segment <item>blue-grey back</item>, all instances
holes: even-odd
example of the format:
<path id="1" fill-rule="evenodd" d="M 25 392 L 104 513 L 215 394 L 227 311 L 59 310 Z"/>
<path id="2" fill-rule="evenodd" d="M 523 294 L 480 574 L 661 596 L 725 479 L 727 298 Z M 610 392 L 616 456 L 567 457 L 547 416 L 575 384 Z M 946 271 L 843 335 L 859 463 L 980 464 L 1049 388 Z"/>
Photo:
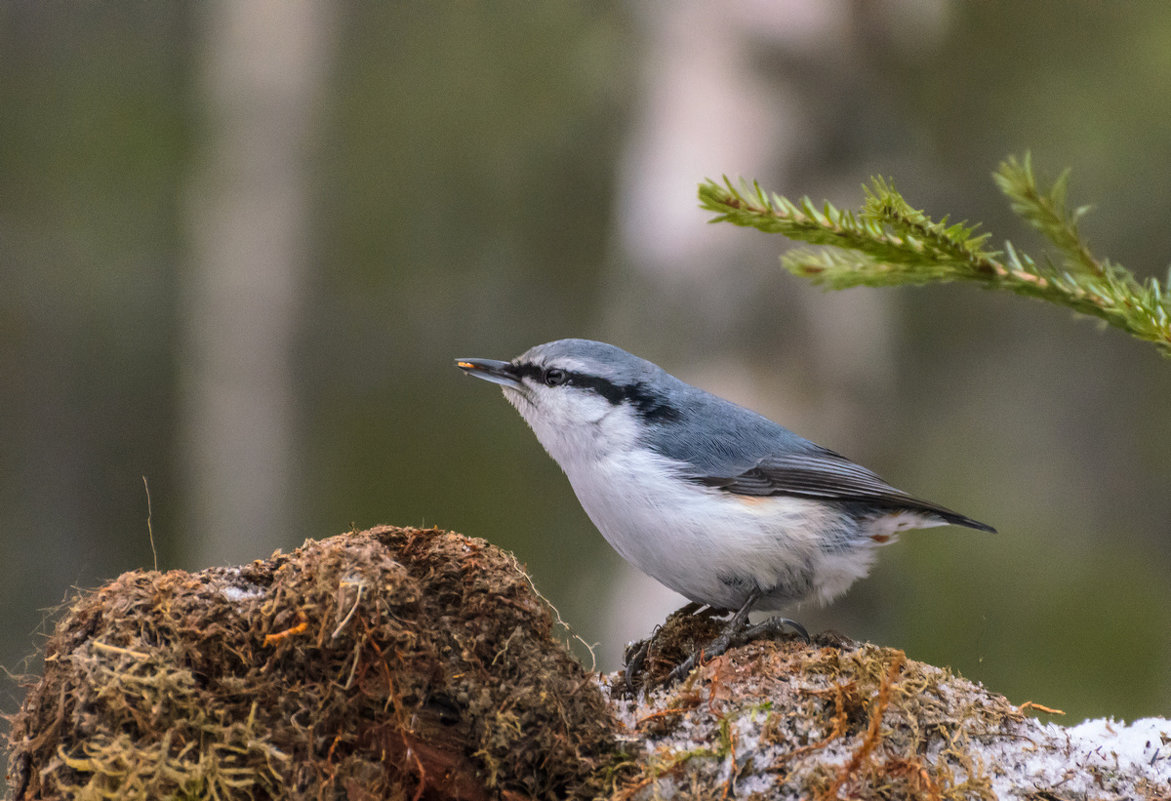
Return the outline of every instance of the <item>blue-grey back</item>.
<path id="1" fill-rule="evenodd" d="M 694 465 L 698 474 L 708 476 L 734 476 L 746 471 L 768 457 L 791 453 L 812 453 L 822 450 L 816 445 L 757 413 L 664 374 L 671 388 L 668 395 L 679 412 L 678 416 L 652 425 L 646 443 L 665 456 Z"/>

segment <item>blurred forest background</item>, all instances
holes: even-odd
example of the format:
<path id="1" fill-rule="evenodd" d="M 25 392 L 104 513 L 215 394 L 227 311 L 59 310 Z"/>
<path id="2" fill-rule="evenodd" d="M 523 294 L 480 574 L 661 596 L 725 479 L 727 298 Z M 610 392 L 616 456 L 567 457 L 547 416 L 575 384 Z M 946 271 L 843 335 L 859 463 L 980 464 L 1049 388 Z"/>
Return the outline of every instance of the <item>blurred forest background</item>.
<path id="1" fill-rule="evenodd" d="M 611 341 L 864 463 L 898 486 L 998 526 L 999 536 L 951 528 L 910 534 L 884 552 L 875 574 L 830 609 L 793 611 L 810 629 L 833 628 L 957 670 L 1012 698 L 1066 709 L 1070 723 L 1092 714 L 1130 718 L 1171 712 L 1171 365 L 1151 347 L 1039 303 L 958 285 L 826 294 L 779 270 L 783 239 L 707 222 L 694 194 L 704 177 L 746 176 L 782 193 L 856 206 L 870 174 L 888 175 L 915 206 L 969 220 L 1031 252 L 1040 245 L 1008 211 L 989 175 L 1003 156 L 1031 149 L 1040 174 L 1074 168 L 1072 203 L 1097 205 L 1082 227 L 1097 252 L 1145 275 L 1165 275 L 1171 246 L 1171 3 L 772 1 L 647 3 L 270 3 L 3 3 L 0 9 L 0 595 L 4 620 L 0 665 L 36 671 L 44 616 L 72 591 L 153 563 L 147 528 L 147 477 L 160 569 L 245 563 L 318 537 L 383 522 L 451 528 L 513 550 L 577 634 L 597 646 L 598 668 L 615 669 L 625 642 L 643 635 L 681 600 L 625 566 L 592 528 L 560 472 L 495 389 L 460 375 L 453 357 L 511 357 L 538 342 L 574 335 Z M 20 698 L 9 680 L 5 712 Z"/>

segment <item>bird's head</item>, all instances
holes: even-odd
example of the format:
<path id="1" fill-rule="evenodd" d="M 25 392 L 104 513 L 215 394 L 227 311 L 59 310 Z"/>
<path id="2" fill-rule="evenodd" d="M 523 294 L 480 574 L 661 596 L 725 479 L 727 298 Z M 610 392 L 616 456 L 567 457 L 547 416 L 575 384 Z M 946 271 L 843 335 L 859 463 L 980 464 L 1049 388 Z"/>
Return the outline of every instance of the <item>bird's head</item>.
<path id="1" fill-rule="evenodd" d="M 657 366 L 610 344 L 580 339 L 564 339 L 535 346 L 511 361 L 476 358 L 458 359 L 456 365 L 470 375 L 501 385 L 506 398 L 516 407 L 548 452 L 564 466 L 566 456 L 633 443 L 640 438 L 644 427 L 675 419 L 680 412 L 672 395 L 681 384 Z"/>

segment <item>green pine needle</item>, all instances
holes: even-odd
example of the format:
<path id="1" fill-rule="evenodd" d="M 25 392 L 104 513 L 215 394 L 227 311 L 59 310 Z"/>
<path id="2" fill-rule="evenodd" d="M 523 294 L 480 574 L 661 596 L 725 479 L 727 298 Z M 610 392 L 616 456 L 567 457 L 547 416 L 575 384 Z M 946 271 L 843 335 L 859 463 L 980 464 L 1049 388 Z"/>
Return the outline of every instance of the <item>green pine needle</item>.
<path id="1" fill-rule="evenodd" d="M 1009 200 L 1013 211 L 1052 243 L 1061 256 L 1060 266 L 1028 256 L 1006 241 L 1003 252 L 984 247 L 991 236 L 964 222 L 949 224 L 946 217 L 936 222 L 900 196 L 892 181 L 877 176 L 864 188 L 864 203 L 858 212 L 842 211 L 827 202 L 817 207 L 807 196 L 795 201 L 764 191 L 758 182 L 706 181 L 699 187 L 700 206 L 717 214 L 712 220 L 755 228 L 818 247 L 789 251 L 780 258 L 785 269 L 827 287 L 918 285 L 935 282 L 967 280 L 1055 303 L 1087 315 L 1098 317 L 1138 338 L 1153 342 L 1165 356 L 1171 356 L 1171 290 L 1152 279 L 1141 282 L 1122 266 L 1094 257 L 1076 228 L 1090 207 L 1069 208 L 1066 203 L 1070 172 L 1065 170 L 1046 192 L 1039 189 L 1028 153 L 1021 159 L 1009 156 L 993 175 L 997 185 Z"/>

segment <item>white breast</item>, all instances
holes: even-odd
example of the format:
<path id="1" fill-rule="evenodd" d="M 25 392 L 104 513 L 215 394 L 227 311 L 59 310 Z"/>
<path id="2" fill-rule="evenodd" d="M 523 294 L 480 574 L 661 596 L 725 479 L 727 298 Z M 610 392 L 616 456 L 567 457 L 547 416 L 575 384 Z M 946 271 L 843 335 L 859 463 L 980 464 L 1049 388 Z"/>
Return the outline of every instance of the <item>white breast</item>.
<path id="1" fill-rule="evenodd" d="M 775 608 L 812 597 L 824 602 L 833 599 L 869 570 L 872 547 L 827 554 L 821 547 L 826 528 L 840 523 L 820 502 L 788 497 L 746 498 L 670 477 L 677 467 L 662 457 L 645 452 L 620 454 L 591 468 L 565 469 L 586 513 L 617 552 L 647 574 L 694 601 L 730 609 L 739 608 L 751 588 L 760 587 L 768 593 L 759 608 Z"/>

